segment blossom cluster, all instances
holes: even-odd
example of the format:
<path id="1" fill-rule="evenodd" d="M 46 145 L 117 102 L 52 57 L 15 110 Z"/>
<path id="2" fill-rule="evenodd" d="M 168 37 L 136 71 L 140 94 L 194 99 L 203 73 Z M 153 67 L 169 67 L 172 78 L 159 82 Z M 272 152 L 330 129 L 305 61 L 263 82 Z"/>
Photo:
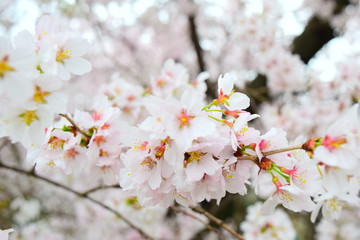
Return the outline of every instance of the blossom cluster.
<path id="1" fill-rule="evenodd" d="M 204 200 L 216 199 L 219 203 L 227 192 L 245 195 L 247 191 L 245 184 L 249 182 L 251 168 L 258 167 L 258 173 L 253 180 L 253 186 L 259 195 L 270 194 L 262 210 L 271 213 L 276 205 L 280 203 L 294 211 L 312 211 L 316 207 L 311 198 L 321 190 L 321 197 L 316 198 L 319 206 L 326 200 L 342 205 L 335 196 L 351 196 L 356 197 L 350 203 L 359 204 L 356 196 L 357 184 L 351 189 L 339 188 L 338 195 L 326 196 L 333 191 L 326 185 L 341 173 L 343 181 L 357 180 L 356 173 L 340 171 L 341 168 L 354 170 L 358 165 L 358 156 L 354 150 L 358 140 L 358 105 L 354 106 L 349 114 L 335 124 L 340 125 L 347 121 L 348 131 L 344 133 L 344 128 L 331 134 L 308 143 L 309 151 L 313 151 L 313 161 L 304 150 L 280 153 L 267 156 L 263 152 L 290 147 L 285 132 L 280 129 L 272 129 L 263 135 L 255 128 L 249 126 L 248 122 L 259 116 L 243 110 L 249 107 L 250 100 L 245 94 L 233 91 L 236 75 L 226 74 L 218 78 L 218 96 L 207 106 L 204 99 L 205 95 L 204 74 L 200 75 L 196 81 L 190 81 L 186 68 L 168 59 L 158 77 L 152 79 L 150 89 L 146 91 L 139 86 L 133 88 L 134 92 L 127 91 L 133 86 L 115 86 L 113 82 L 91 104 L 85 104 L 81 110 L 76 109 L 72 115 L 68 115 L 51 125 L 50 114 L 41 113 L 42 105 L 60 114 L 60 110 L 53 107 L 49 99 L 55 95 L 50 92 L 45 91 L 38 85 L 34 86 L 35 92 L 30 101 L 38 102 L 35 109 L 13 114 L 14 119 L 3 119 L 5 131 L 13 141 L 19 141 L 29 146 L 28 159 L 36 164 L 36 169 L 40 171 L 50 168 L 59 168 L 66 174 L 75 174 L 80 171 L 88 175 L 97 176 L 105 184 L 110 185 L 119 182 L 124 191 L 128 191 L 136 195 L 141 205 L 153 205 L 170 206 L 174 200 L 183 205 L 193 205 Z M 86 63 L 85 59 L 73 57 L 71 47 L 58 47 L 54 62 L 59 68 L 56 74 L 67 68 L 65 62 L 70 60 Z M 38 48 L 35 52 L 39 53 L 47 43 L 48 31 L 38 30 Z M 39 79 L 49 71 L 48 62 L 44 61 L 37 64 Z M 4 62 L 4 79 L 6 83 L 8 73 L 17 72 L 11 68 L 14 64 Z M 40 19 L 37 29 L 47 28 L 42 25 L 44 20 Z M 258 156 L 251 162 L 245 158 L 249 156 Z M 127 114 L 133 119 L 132 124 L 126 121 Z M 348 160 L 345 164 L 341 160 L 344 155 L 348 156 Z M 38 138 L 35 133 L 45 135 Z M 341 129 L 335 125 L 331 129 Z M 19 137 L 19 128 L 23 136 Z M 329 166 L 335 168 L 334 173 Z"/>
<path id="2" fill-rule="evenodd" d="M 0 86 L 1 101 L 9 103 L 2 107 L 0 118 L 0 136 L 9 136 L 13 142 L 20 142 L 27 147 L 33 144 L 40 145 L 45 139 L 45 133 L 44 129 L 52 124 L 55 113 L 61 113 L 66 112 L 66 96 L 61 91 L 62 81 L 70 79 L 70 74 L 81 75 L 91 70 L 91 63 L 81 57 L 86 53 L 88 46 L 87 40 L 73 36 L 69 33 L 59 31 L 55 18 L 45 14 L 39 21 L 36 28 L 36 34 L 34 37 L 29 31 L 21 31 L 11 43 L 6 37 L 1 37 L 0 62 Z"/>
<path id="3" fill-rule="evenodd" d="M 246 195 L 250 186 L 260 198 L 266 199 L 262 206 L 249 208 L 250 216 L 241 226 L 245 234 L 253 237 L 278 234 L 287 239 L 293 239 L 295 234 L 291 224 L 280 227 L 282 221 L 289 223 L 287 216 L 275 209 L 278 204 L 295 212 L 311 212 L 311 219 L 314 223 L 320 211 L 325 220 L 329 221 L 343 218 L 342 212 L 344 208 L 359 208 L 360 153 L 356 150 L 360 143 L 360 104 L 355 104 L 342 112 L 342 116 L 330 125 L 325 127 L 322 135 L 308 139 L 301 137 L 289 142 L 286 132 L 280 128 L 272 128 L 264 134 L 250 122 L 262 117 L 249 111 L 250 98 L 235 87 L 240 81 L 234 71 L 217 77 L 217 96 L 209 101 L 206 94 L 209 73 L 203 72 L 194 80 L 186 67 L 172 59 L 166 60 L 158 74 L 150 78 L 147 86 L 132 82 L 123 76 L 115 74 L 91 96 L 73 96 L 66 90 L 74 86 L 73 75 L 84 75 L 92 69 L 91 63 L 85 59 L 89 45 L 86 40 L 61 30 L 53 16 L 45 15 L 38 20 L 35 36 L 26 31 L 19 33 L 12 41 L 4 37 L 0 37 L 0 98 L 6 105 L 1 106 L 0 117 L 0 136 L 22 144 L 27 149 L 27 161 L 37 173 L 50 178 L 55 176 L 77 189 L 84 191 L 100 185 L 121 186 L 121 196 L 114 192 L 103 198 L 107 200 L 107 205 L 122 212 L 138 211 L 131 220 L 138 223 L 146 222 L 144 230 L 157 238 L 159 233 L 170 235 L 172 230 L 160 227 L 166 213 L 164 209 L 177 203 L 184 206 L 193 206 L 204 201 L 216 200 L 219 205 L 227 193 Z M 262 24 L 261 19 L 255 16 L 240 21 L 252 29 L 243 29 L 233 37 L 243 39 L 245 47 L 254 48 L 263 45 L 262 54 L 256 61 L 263 60 L 262 64 L 256 65 L 256 71 L 267 74 L 272 94 L 278 94 L 285 90 L 293 91 L 304 84 L 303 66 L 298 58 L 286 51 L 284 46 L 274 46 L 274 42 L 261 34 L 256 34 L 256 26 Z M 76 215 L 90 225 L 93 215 L 100 219 L 108 219 L 101 211 L 90 214 L 86 205 L 78 205 Z M 287 78 L 296 78 L 296 84 L 289 89 L 286 82 Z M 266 214 L 275 214 L 270 220 L 261 215 Z M 128 236 L 139 237 L 133 232 L 127 232 Z M 249 227 L 255 222 L 262 223 L 253 228 Z M 256 35 L 256 43 L 249 33 Z M 195 232 L 199 228 L 188 225 Z M 281 51 L 277 56 L 273 51 Z"/>

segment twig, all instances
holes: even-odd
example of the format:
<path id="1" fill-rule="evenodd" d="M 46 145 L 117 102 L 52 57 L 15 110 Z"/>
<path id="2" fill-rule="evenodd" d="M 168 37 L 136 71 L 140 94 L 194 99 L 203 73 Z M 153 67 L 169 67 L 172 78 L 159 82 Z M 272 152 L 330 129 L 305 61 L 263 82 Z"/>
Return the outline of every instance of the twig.
<path id="1" fill-rule="evenodd" d="M 245 238 L 241 235 L 235 231 L 227 225 L 220 219 L 214 216 L 210 213 L 203 209 L 199 207 L 193 206 L 194 207 L 190 207 L 193 211 L 198 213 L 202 214 L 215 223 L 219 226 L 226 230 L 227 231 L 233 236 L 237 239 L 241 240 L 245 240 Z"/>
<path id="2" fill-rule="evenodd" d="M 119 184 L 113 184 L 115 185 L 105 186 L 101 186 L 95 187 L 86 191 L 82 193 L 81 194 L 86 197 L 87 196 L 91 193 L 95 192 L 99 190 L 107 189 L 112 188 L 120 188 Z"/>
<path id="3" fill-rule="evenodd" d="M 80 133 L 88 140 L 90 140 L 91 137 L 78 126 L 67 114 L 58 114 L 62 117 L 63 117 L 69 121 L 76 130 Z"/>
<path id="4" fill-rule="evenodd" d="M 298 150 L 303 149 L 303 144 L 298 144 L 300 145 L 297 145 L 285 148 L 275 150 L 264 152 L 262 152 L 263 156 L 268 156 L 284 152 L 286 152 L 294 150 Z M 242 156 L 238 157 L 238 160 L 249 160 L 254 161 L 254 162 L 258 160 L 258 156 L 254 155 L 251 155 L 247 156 Z"/>
<path id="5" fill-rule="evenodd" d="M 294 150 L 298 150 L 302 149 L 303 144 L 298 144 L 300 145 L 297 145 L 285 148 L 274 150 L 266 152 L 263 152 L 263 155 L 266 156 L 272 155 L 280 153 Z"/>
<path id="6" fill-rule="evenodd" d="M 219 238 L 224 240 L 225 239 L 223 235 L 221 233 L 206 222 L 201 219 L 195 215 L 180 208 L 176 206 L 170 206 L 170 208 L 176 212 L 181 213 L 190 217 L 204 224 L 208 229 L 216 234 Z"/>
<path id="7" fill-rule="evenodd" d="M 203 50 L 200 45 L 200 40 L 195 21 L 195 16 L 192 14 L 188 16 L 189 30 L 191 41 L 193 46 L 196 53 L 199 72 L 203 72 L 207 70 L 206 64 L 204 60 Z M 216 86 L 210 81 L 206 81 L 207 86 L 207 90 L 206 93 L 209 98 L 214 99 L 216 98 Z"/>
<path id="8" fill-rule="evenodd" d="M 202 49 L 200 45 L 199 37 L 197 31 L 196 25 L 195 22 L 195 16 L 193 15 L 189 15 L 188 18 L 189 24 L 189 28 L 192 42 L 196 53 L 199 70 L 201 72 L 205 71 L 206 69 L 205 63 L 203 57 L 203 53 Z"/>
<path id="9" fill-rule="evenodd" d="M 41 180 L 55 186 L 72 193 L 77 196 L 81 198 L 87 199 L 95 204 L 100 206 L 105 209 L 111 212 L 118 217 L 128 224 L 130 227 L 137 231 L 146 239 L 154 239 L 148 235 L 139 228 L 132 223 L 122 215 L 122 214 L 106 205 L 99 201 L 93 198 L 78 192 L 66 186 L 47 178 L 41 176 L 32 171 L 28 171 L 18 168 L 10 166 L 3 164 L 0 160 L 0 168 L 6 169 L 9 170 L 28 176 Z"/>

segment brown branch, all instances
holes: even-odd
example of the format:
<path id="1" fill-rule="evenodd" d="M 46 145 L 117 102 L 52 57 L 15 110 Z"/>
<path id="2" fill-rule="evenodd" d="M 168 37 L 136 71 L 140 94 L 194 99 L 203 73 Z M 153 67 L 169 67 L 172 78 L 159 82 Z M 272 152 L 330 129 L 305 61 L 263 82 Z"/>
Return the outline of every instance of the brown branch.
<path id="1" fill-rule="evenodd" d="M 201 219 L 195 215 L 190 213 L 190 212 L 185 211 L 185 210 L 180 208 L 176 206 L 170 206 L 171 209 L 176 212 L 181 213 L 190 217 L 204 224 L 208 229 L 216 234 L 219 238 L 220 239 L 224 240 L 225 239 L 223 235 L 221 233 L 206 222 Z"/>
<path id="2" fill-rule="evenodd" d="M 32 171 L 28 171 L 18 168 L 6 165 L 0 161 L 0 168 L 6 169 L 15 172 L 41 180 L 55 186 L 72 193 L 78 197 L 81 198 L 86 199 L 99 206 L 111 212 L 126 223 L 132 228 L 138 232 L 146 239 L 154 239 L 151 237 L 139 228 L 132 223 L 127 219 L 120 213 L 112 208 L 93 198 L 78 192 L 66 186 L 47 178 L 41 176 Z"/>
<path id="3" fill-rule="evenodd" d="M 205 63 L 203 57 L 203 51 L 200 45 L 200 42 L 198 34 L 197 29 L 195 22 L 195 16 L 193 15 L 189 15 L 188 17 L 189 27 L 192 43 L 194 47 L 196 53 L 199 70 L 201 72 L 205 71 L 206 69 Z"/>
<path id="4" fill-rule="evenodd" d="M 233 236 L 237 239 L 241 240 L 245 240 L 245 238 L 241 235 L 235 231 L 227 225 L 220 219 L 219 219 L 210 213 L 203 209 L 199 207 L 193 206 L 194 207 L 190 207 L 193 211 L 201 214 L 205 216 L 210 220 L 217 224 L 217 225 L 221 227 L 225 230 L 227 231 Z"/>
<path id="5" fill-rule="evenodd" d="M 237 157 L 238 160 L 250 160 L 254 162 L 255 162 L 259 159 L 258 158 L 256 155 L 252 155 L 246 156 L 247 155 L 243 156 Z"/>
<path id="6" fill-rule="evenodd" d="M 200 40 L 195 21 L 195 16 L 192 14 L 188 16 L 189 30 L 191 41 L 195 51 L 197 57 L 197 61 L 199 72 L 203 72 L 207 70 L 206 64 L 204 60 L 204 57 L 203 50 L 200 45 Z M 215 99 L 216 97 L 216 90 L 217 84 L 213 85 L 211 81 L 206 81 L 207 86 L 207 90 L 206 93 L 211 99 Z"/>
<path id="7" fill-rule="evenodd" d="M 75 129 L 80 133 L 88 140 L 90 140 L 91 137 L 78 126 L 67 114 L 58 114 L 62 117 L 63 117 L 68 120 Z"/>
<path id="8" fill-rule="evenodd" d="M 300 145 L 297 145 L 289 147 L 276 150 L 269 151 L 267 152 L 263 152 L 263 155 L 266 156 L 272 155 L 280 153 L 294 150 L 298 150 L 302 149 L 303 144 L 298 144 Z"/>
<path id="9" fill-rule="evenodd" d="M 303 149 L 303 144 L 298 144 L 300 145 L 297 145 L 285 148 L 275 150 L 264 152 L 262 152 L 263 156 L 268 156 L 284 152 L 286 152 L 294 150 L 298 150 Z M 238 157 L 238 160 L 249 160 L 254 161 L 254 162 L 258 160 L 258 156 L 254 155 L 251 155 L 247 156 L 242 156 Z"/>
<path id="10" fill-rule="evenodd" d="M 109 189 L 112 188 L 116 188 L 120 189 L 120 188 L 119 184 L 113 184 L 115 185 L 105 186 L 101 186 L 95 187 L 86 191 L 82 193 L 81 194 L 85 197 L 89 195 L 91 193 L 95 192 L 99 190 Z"/>

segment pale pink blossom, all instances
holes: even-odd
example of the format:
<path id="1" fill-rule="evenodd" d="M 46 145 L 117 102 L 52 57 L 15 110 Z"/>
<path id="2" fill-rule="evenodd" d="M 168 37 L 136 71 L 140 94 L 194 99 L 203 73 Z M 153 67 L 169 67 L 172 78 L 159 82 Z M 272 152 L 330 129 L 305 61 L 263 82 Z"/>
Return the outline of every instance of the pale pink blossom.
<path id="1" fill-rule="evenodd" d="M 223 76 L 220 76 L 218 80 L 218 99 L 214 100 L 221 104 L 224 104 L 225 107 L 230 110 L 240 110 L 248 108 L 250 105 L 250 100 L 245 94 L 237 92 L 233 92 L 233 90 L 235 78 L 234 74 L 232 74 L 228 73 Z"/>
<path id="2" fill-rule="evenodd" d="M 310 212 L 315 208 L 315 204 L 307 194 L 303 191 L 297 187 L 293 185 L 280 185 L 274 194 L 264 202 L 262 209 L 262 213 L 266 214 L 270 214 L 274 212 L 275 208 L 278 204 L 282 204 L 284 207 L 289 209 L 295 212 L 301 212 L 302 210 Z"/>

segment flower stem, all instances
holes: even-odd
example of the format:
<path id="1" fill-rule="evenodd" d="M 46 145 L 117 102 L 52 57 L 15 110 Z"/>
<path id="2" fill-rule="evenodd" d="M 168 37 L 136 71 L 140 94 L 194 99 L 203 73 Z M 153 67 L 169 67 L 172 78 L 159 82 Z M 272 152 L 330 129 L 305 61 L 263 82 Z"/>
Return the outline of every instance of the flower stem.
<path id="1" fill-rule="evenodd" d="M 90 136 L 79 127 L 67 114 L 58 114 L 62 117 L 63 117 L 69 121 L 76 130 L 80 133 L 88 140 L 90 140 L 91 136 Z"/>

